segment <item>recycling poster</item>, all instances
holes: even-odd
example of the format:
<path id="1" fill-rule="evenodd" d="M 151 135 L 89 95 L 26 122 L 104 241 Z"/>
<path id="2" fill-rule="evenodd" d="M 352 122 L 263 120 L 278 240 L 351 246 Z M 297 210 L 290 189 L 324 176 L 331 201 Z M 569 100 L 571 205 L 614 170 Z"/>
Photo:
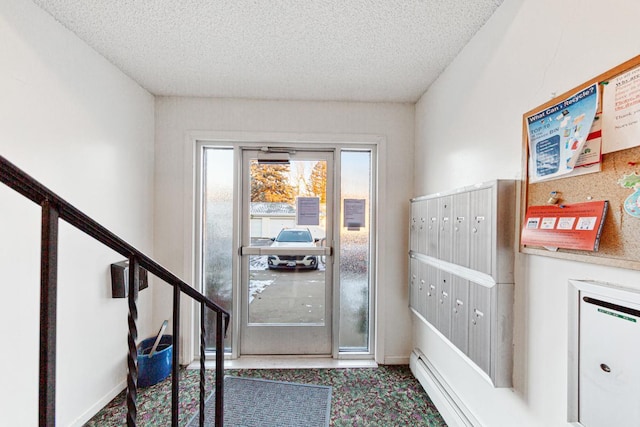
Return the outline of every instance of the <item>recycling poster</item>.
<path id="1" fill-rule="evenodd" d="M 598 92 L 597 83 L 581 90 L 562 101 L 526 118 L 528 134 L 530 159 L 529 170 L 529 182 L 533 183 L 562 177 L 572 172 L 583 150 L 595 118 L 598 107 Z"/>

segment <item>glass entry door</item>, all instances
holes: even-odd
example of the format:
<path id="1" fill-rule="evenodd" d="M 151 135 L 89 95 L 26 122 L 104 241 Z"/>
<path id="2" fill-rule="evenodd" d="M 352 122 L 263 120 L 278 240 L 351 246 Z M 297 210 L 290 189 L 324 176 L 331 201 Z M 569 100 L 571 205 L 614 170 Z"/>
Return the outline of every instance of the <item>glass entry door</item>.
<path id="1" fill-rule="evenodd" d="M 330 355 L 332 351 L 332 237 L 333 199 L 333 152 L 307 151 L 279 148 L 243 150 L 242 168 L 241 269 L 241 300 L 240 351 L 241 355 L 260 354 L 303 354 Z"/>

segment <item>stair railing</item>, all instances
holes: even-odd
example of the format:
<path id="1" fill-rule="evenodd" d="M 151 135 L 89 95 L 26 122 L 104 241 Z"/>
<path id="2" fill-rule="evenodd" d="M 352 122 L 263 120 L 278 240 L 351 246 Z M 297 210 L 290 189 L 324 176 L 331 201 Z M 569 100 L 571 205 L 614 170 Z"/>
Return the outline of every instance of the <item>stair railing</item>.
<path id="1" fill-rule="evenodd" d="M 137 413 L 136 405 L 138 372 L 137 361 L 137 300 L 139 284 L 139 266 L 173 287 L 173 336 L 172 371 L 172 426 L 178 426 L 179 404 L 179 366 L 180 296 L 185 294 L 200 304 L 200 394 L 199 425 L 204 426 L 205 402 L 205 318 L 206 308 L 216 313 L 215 427 L 223 425 L 224 339 L 228 328 L 230 317 L 228 312 L 148 257 L 64 200 L 0 155 L 0 181 L 42 207 L 41 253 L 40 316 L 39 406 L 39 427 L 55 426 L 56 326 L 57 294 L 57 264 L 58 224 L 61 219 L 108 247 L 129 259 L 128 325 L 127 426 L 135 426 Z"/>

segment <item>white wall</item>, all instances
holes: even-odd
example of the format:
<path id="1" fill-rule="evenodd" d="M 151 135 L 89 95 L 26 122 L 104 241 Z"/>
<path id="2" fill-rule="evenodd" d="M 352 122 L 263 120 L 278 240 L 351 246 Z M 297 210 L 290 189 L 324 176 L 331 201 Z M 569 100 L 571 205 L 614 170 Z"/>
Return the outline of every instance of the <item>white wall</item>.
<path id="1" fill-rule="evenodd" d="M 430 193 L 497 178 L 521 178 L 522 114 L 549 100 L 553 93 L 560 94 L 637 55 L 640 37 L 640 3 L 633 0 L 612 0 L 606 3 L 594 0 L 505 0 L 495 15 L 424 95 L 416 106 L 415 195 Z M 567 376 L 567 281 L 571 278 L 593 279 L 640 287 L 640 272 L 551 259 L 544 257 L 518 255 L 516 268 L 514 389 L 493 389 L 462 361 L 451 348 L 418 322 L 414 322 L 415 343 L 425 352 L 484 426 L 493 427 L 532 426 L 566 426 Z"/>
<path id="2" fill-rule="evenodd" d="M 30 174 L 67 200 L 143 251 L 150 253 L 152 249 L 153 203 L 153 136 L 154 98 L 30 1 L 3 0 L 0 5 L 0 154 Z M 83 234 L 62 223 L 60 228 L 58 298 L 57 426 L 80 425 L 121 389 L 126 376 L 127 332 L 127 305 L 124 299 L 111 299 L 109 265 L 124 258 L 99 246 Z M 0 322 L 2 333 L 0 360 L 0 425 L 37 425 L 38 409 L 39 242 L 40 230 L 40 208 L 0 184 Z M 140 337 L 151 333 L 151 289 L 140 293 Z"/>
<path id="3" fill-rule="evenodd" d="M 380 251 L 380 274 L 378 278 L 379 320 L 383 320 L 378 339 L 378 360 L 387 363 L 407 363 L 410 350 L 410 319 L 407 309 L 407 300 L 405 258 L 408 246 L 406 220 L 412 183 L 411 167 L 413 141 L 414 105 L 404 104 L 263 101 L 191 98 L 158 97 L 156 103 L 156 191 L 155 252 L 158 260 L 192 284 L 193 272 L 188 270 L 192 260 L 192 219 L 184 217 L 194 213 L 183 207 L 193 206 L 191 183 L 185 181 L 185 168 L 190 168 L 193 148 L 188 142 L 188 133 L 194 131 L 231 131 L 306 134 L 373 134 L 386 136 L 386 152 L 379 153 L 386 163 L 385 170 L 380 171 L 382 178 L 380 192 L 384 196 L 379 205 Z M 168 312 L 170 295 L 164 293 L 156 298 L 153 306 Z M 396 331 L 408 331 L 404 335 Z M 191 170 L 186 175 L 190 180 Z"/>

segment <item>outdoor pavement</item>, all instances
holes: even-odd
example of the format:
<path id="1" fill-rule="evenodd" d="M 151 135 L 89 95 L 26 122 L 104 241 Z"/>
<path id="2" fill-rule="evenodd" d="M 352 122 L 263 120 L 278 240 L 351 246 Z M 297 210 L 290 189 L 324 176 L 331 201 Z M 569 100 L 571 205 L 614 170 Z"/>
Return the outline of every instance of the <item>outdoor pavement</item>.
<path id="1" fill-rule="evenodd" d="M 272 282 L 257 294 L 249 306 L 249 323 L 325 323 L 325 270 L 265 270 L 251 270 L 250 281 L 267 281 Z"/>

